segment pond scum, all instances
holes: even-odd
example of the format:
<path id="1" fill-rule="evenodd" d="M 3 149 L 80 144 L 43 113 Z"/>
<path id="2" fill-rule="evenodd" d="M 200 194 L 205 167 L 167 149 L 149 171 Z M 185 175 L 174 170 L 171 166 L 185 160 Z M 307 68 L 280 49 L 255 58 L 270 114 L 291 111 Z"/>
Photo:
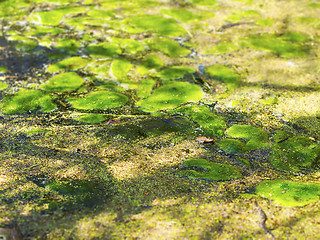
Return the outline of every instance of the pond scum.
<path id="1" fill-rule="evenodd" d="M 316 0 L 297 1 L 209 0 L 135 0 L 2 0 L 0 7 L 0 238 L 11 239 L 319 239 L 320 225 L 319 199 L 320 193 L 319 169 L 320 151 L 320 75 L 319 58 L 320 2 Z"/>

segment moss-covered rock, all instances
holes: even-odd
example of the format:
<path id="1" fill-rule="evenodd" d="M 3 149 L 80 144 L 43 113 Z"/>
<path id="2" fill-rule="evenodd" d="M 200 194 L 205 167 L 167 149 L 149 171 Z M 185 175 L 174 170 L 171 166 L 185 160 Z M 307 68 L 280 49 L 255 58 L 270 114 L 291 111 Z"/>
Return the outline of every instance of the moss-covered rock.
<path id="1" fill-rule="evenodd" d="M 159 56 L 154 54 L 152 54 L 145 56 L 145 57 L 141 63 L 137 68 L 137 72 L 141 75 L 153 74 L 153 73 L 157 71 L 162 67 L 164 66 L 164 62 L 163 61 Z"/>
<path id="2" fill-rule="evenodd" d="M 233 166 L 226 164 L 216 163 L 203 159 L 189 159 L 183 162 L 183 166 L 188 167 L 193 169 L 191 169 L 181 170 L 179 174 L 183 176 L 187 177 L 191 179 L 200 179 L 216 181 L 223 181 L 230 180 L 238 178 L 242 178 L 242 175 L 239 169 Z"/>
<path id="3" fill-rule="evenodd" d="M 218 147 L 224 151 L 231 153 L 243 153 L 245 148 L 245 143 L 237 139 L 223 139 L 217 142 Z"/>
<path id="4" fill-rule="evenodd" d="M 66 59 L 65 59 L 53 64 L 50 64 L 47 69 L 48 72 L 52 73 L 60 71 L 74 71 L 78 69 L 86 66 L 90 61 L 90 60 L 84 58 L 78 57 L 71 57 Z"/>
<path id="5" fill-rule="evenodd" d="M 265 198 L 272 199 L 275 204 L 288 207 L 297 207 L 306 205 L 315 202 L 319 201 L 320 191 L 320 183 L 297 182 L 284 180 L 277 179 L 279 180 L 265 181 L 261 182 L 256 188 L 256 194 L 257 194 Z"/>
<path id="6" fill-rule="evenodd" d="M 118 44 L 114 43 L 102 43 L 98 44 L 92 44 L 85 48 L 88 51 L 89 55 L 95 58 L 109 58 L 118 55 L 122 53 L 121 47 Z"/>
<path id="7" fill-rule="evenodd" d="M 186 74 L 189 74 L 195 72 L 195 70 L 189 67 L 178 66 L 174 66 L 163 70 L 156 75 L 161 79 L 166 80 L 171 80 L 183 78 Z"/>
<path id="8" fill-rule="evenodd" d="M 130 70 L 133 66 L 128 60 L 122 59 L 117 59 L 113 60 L 110 67 L 109 74 L 116 80 L 123 80 L 127 79 L 127 75 Z"/>

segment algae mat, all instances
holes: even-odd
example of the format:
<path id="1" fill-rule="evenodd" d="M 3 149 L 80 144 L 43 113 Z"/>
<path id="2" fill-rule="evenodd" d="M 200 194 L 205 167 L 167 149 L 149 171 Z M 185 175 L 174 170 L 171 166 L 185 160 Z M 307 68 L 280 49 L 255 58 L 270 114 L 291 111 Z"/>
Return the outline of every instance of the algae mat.
<path id="1" fill-rule="evenodd" d="M 320 182 L 320 112 L 319 53 L 320 5 L 318 0 L 297 1 L 205 0 L 152 1 L 72 0 L 45 1 L 3 0 L 0 6 L 0 238 L 31 239 L 287 239 L 319 239 L 320 214 L 319 210 Z"/>

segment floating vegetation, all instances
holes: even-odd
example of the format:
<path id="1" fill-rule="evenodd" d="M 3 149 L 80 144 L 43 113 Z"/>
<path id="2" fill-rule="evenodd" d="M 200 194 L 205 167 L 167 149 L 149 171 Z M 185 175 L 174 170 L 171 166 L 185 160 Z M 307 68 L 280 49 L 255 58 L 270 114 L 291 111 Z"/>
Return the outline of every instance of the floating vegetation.
<path id="1" fill-rule="evenodd" d="M 86 66 L 90 61 L 91 60 L 79 57 L 72 57 L 65 59 L 58 62 L 50 65 L 48 66 L 47 71 L 51 73 L 62 71 L 74 71 Z"/>
<path id="2" fill-rule="evenodd" d="M 115 43 L 102 43 L 98 44 L 92 44 L 87 47 L 86 48 L 86 49 L 90 55 L 91 56 L 95 58 L 109 58 L 118 55 L 122 53 L 122 51 L 119 45 Z"/>
<path id="3" fill-rule="evenodd" d="M 171 57 L 179 57 L 188 55 L 190 52 L 190 50 L 181 46 L 181 45 L 174 41 L 170 39 L 164 38 L 155 38 L 153 39 L 149 39 L 144 41 L 145 44 L 152 50 L 156 50 L 164 53 L 170 56 Z"/>
<path id="4" fill-rule="evenodd" d="M 141 14 L 143 15 L 137 15 L 130 18 L 126 19 L 128 26 L 126 30 L 129 32 L 135 33 L 144 32 L 154 32 L 158 35 L 162 36 L 173 37 L 179 36 L 188 34 L 187 33 L 187 31 L 173 19 L 166 18 L 162 16 L 152 15 L 145 14 L 145 15 Z"/>
<path id="5" fill-rule="evenodd" d="M 192 106 L 184 106 L 170 112 L 171 113 L 181 113 L 188 116 L 190 119 L 198 124 L 204 133 L 210 135 L 208 136 L 216 137 L 220 137 L 223 135 L 226 128 L 226 124 L 224 118 L 217 115 L 208 107 L 206 106 L 190 105 Z"/>
<path id="6" fill-rule="evenodd" d="M 86 96 L 74 98 L 75 97 L 68 98 L 69 103 L 75 108 L 77 109 L 90 110 L 105 110 L 120 107 L 126 104 L 129 100 L 129 98 L 125 95 L 118 93 L 109 91 L 99 90 L 101 91 L 92 92 L 86 95 Z"/>
<path id="7" fill-rule="evenodd" d="M 300 136 L 296 137 L 291 137 L 284 135 L 281 131 L 276 135 L 280 135 L 280 137 L 276 136 L 274 138 L 278 141 L 271 147 L 271 164 L 276 168 L 281 170 L 297 172 L 308 169 L 314 166 L 320 158 L 320 146 L 316 142 L 309 138 Z"/>
<path id="8" fill-rule="evenodd" d="M 199 179 L 215 181 L 223 181 L 230 180 L 238 178 L 242 178 L 242 175 L 239 169 L 233 166 L 226 164 L 216 163 L 203 159 L 189 159 L 185 161 L 184 160 L 183 165 L 184 167 L 188 167 L 191 169 L 184 169 L 179 172 L 179 175 L 190 178 L 191 179 Z"/>
<path id="9" fill-rule="evenodd" d="M 11 96 L 6 96 L 0 103 L 1 111 L 6 114 L 24 113 L 32 110 L 36 110 L 40 109 L 43 112 L 50 112 L 56 109 L 56 105 L 52 102 L 53 98 L 49 95 L 39 90 L 35 90 L 21 89 L 15 94 Z"/>
<path id="10" fill-rule="evenodd" d="M 182 78 L 187 74 L 194 73 L 195 71 L 195 70 L 189 67 L 178 66 L 174 66 L 163 70 L 156 75 L 161 79 L 165 80 L 169 80 L 180 79 Z"/>
<path id="11" fill-rule="evenodd" d="M 51 78 L 45 83 L 39 86 L 42 88 L 47 91 L 53 91 L 64 92 L 76 90 L 78 88 L 83 84 L 84 84 L 84 79 L 74 72 L 69 72 L 65 73 L 61 73 Z"/>
<path id="12" fill-rule="evenodd" d="M 297 182 L 284 180 L 277 179 L 279 180 L 265 181 L 261 182 L 256 188 L 256 194 L 257 194 L 265 198 L 272 199 L 274 203 L 281 206 L 290 207 L 300 207 L 312 203 L 319 201 L 320 191 L 320 183 Z"/>
<path id="13" fill-rule="evenodd" d="M 237 88 L 240 82 L 240 76 L 232 69 L 228 67 L 220 65 L 212 65 L 205 68 L 205 72 L 211 77 L 214 79 L 218 80 L 226 84 L 228 89 L 231 90 L 233 90 Z"/>
<path id="14" fill-rule="evenodd" d="M 244 125 L 235 125 L 231 127 L 226 131 L 226 135 L 233 138 L 239 138 L 247 141 L 246 145 L 245 146 L 245 150 L 253 150 L 261 148 L 265 148 L 269 147 L 268 138 L 268 134 L 264 131 L 258 128 L 252 126 Z"/>
<path id="15" fill-rule="evenodd" d="M 204 96 L 202 91 L 200 87 L 194 84 L 189 83 L 185 82 L 165 81 L 161 87 L 155 89 L 150 97 L 143 99 L 137 102 L 136 105 L 141 110 L 147 112 L 156 112 L 160 110 L 171 109 L 180 105 L 187 102 L 191 102 L 198 101 Z"/>
<path id="16" fill-rule="evenodd" d="M 308 46 L 304 44 L 308 39 L 305 35 L 298 33 L 293 32 L 289 32 L 289 33 L 282 35 L 269 34 L 251 35 L 244 39 L 241 43 L 242 46 L 251 47 L 257 48 L 257 49 L 269 51 L 283 57 L 289 58 L 294 57 L 304 57 L 308 56 L 310 50 Z"/>

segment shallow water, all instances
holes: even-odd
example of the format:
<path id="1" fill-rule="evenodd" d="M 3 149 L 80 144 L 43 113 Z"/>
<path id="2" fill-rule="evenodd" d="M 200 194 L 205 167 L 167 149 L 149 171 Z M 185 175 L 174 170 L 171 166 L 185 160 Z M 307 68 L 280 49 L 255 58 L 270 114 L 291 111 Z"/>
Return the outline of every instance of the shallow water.
<path id="1" fill-rule="evenodd" d="M 240 0 L 217 1 L 203 0 L 161 1 L 141 0 L 137 1 L 83 0 L 36 1 L 10 0 L 0 2 L 1 35 L 0 40 L 0 147 L 1 171 L 0 175 L 1 207 L 0 224 L 9 228 L 16 221 L 24 239 L 47 238 L 104 239 L 110 236 L 116 239 L 145 239 L 151 234 L 168 239 L 208 239 L 253 238 L 300 236 L 314 238 L 318 230 L 315 225 L 320 218 L 317 206 L 319 198 L 320 122 L 319 44 L 320 8 L 318 1 L 262 1 Z M 260 214 L 261 206 L 268 214 L 269 220 L 267 226 L 259 220 Z M 199 228 L 197 234 L 188 229 Z M 34 219 L 35 226 L 26 219 Z M 290 218 L 297 218 L 294 224 Z"/>

